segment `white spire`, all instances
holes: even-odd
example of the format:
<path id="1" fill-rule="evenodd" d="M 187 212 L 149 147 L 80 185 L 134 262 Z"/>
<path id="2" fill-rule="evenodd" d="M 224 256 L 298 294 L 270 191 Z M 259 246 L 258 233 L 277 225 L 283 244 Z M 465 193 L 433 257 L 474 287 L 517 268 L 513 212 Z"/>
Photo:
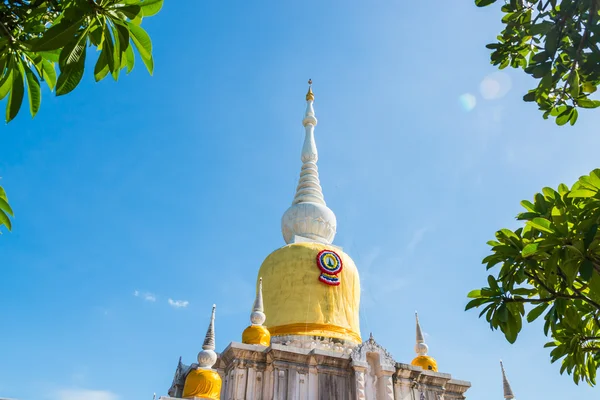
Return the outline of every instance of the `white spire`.
<path id="1" fill-rule="evenodd" d="M 210 323 L 208 328 L 202 348 L 203 350 L 199 352 L 198 357 L 198 368 L 211 368 L 215 364 L 217 360 L 217 356 L 215 352 L 215 332 L 214 325 L 216 305 L 213 305 Z"/>
<path id="2" fill-rule="evenodd" d="M 305 129 L 305 137 L 301 155 L 302 165 L 299 181 L 291 207 L 284 214 L 282 220 L 282 233 L 287 244 L 295 242 L 297 236 L 323 243 L 331 244 L 335 235 L 337 222 L 334 214 L 326 205 L 320 184 L 317 164 L 318 158 L 318 153 L 314 137 L 314 129 L 317 123 L 313 106 L 314 96 L 312 89 L 312 81 L 309 79 L 309 89 L 306 96 L 307 106 L 304 118 L 302 122 Z"/>
<path id="3" fill-rule="evenodd" d="M 502 361 L 500 359 L 501 371 L 502 369 L 503 384 L 504 398 L 507 399 L 514 399 L 515 397 L 512 391 L 512 389 L 508 380 L 506 376 Z"/>
<path id="4" fill-rule="evenodd" d="M 425 342 L 424 338 L 419 321 L 417 312 L 415 312 L 416 322 L 416 339 L 415 352 L 416 352 L 418 356 L 423 356 L 427 355 L 428 350 L 428 346 Z"/>
<path id="5" fill-rule="evenodd" d="M 259 280 L 259 284 L 250 319 L 253 326 L 254 325 L 261 325 L 265 322 L 266 318 L 264 312 L 262 290 L 262 276 Z"/>

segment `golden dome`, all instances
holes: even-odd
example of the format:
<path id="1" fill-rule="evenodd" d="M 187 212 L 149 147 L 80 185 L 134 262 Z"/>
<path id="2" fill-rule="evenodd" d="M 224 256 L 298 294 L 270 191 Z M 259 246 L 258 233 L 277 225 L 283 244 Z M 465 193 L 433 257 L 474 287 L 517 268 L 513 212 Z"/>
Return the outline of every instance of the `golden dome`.
<path id="1" fill-rule="evenodd" d="M 258 325 L 251 325 L 244 330 L 242 336 L 242 343 L 247 344 L 255 344 L 267 347 L 270 346 L 270 341 L 271 337 L 270 333 L 266 327 Z"/>
<path id="2" fill-rule="evenodd" d="M 416 357 L 416 358 L 412 360 L 411 365 L 416 366 L 418 366 L 425 370 L 430 370 L 436 372 L 438 371 L 437 364 L 436 360 L 433 357 L 425 355 L 421 355 Z"/>
<path id="3" fill-rule="evenodd" d="M 352 259 L 337 247 L 319 243 L 303 242 L 290 244 L 279 249 L 270 254 L 263 263 L 258 274 L 263 280 L 263 293 L 265 313 L 268 317 L 267 324 L 271 336 L 304 335 L 341 339 L 357 344 L 361 343 L 359 319 L 360 283 L 357 269 Z M 320 268 L 318 258 L 323 260 Z M 338 263 L 341 270 L 336 270 Z"/>
<path id="4" fill-rule="evenodd" d="M 216 400 L 220 399 L 221 386 L 222 384 L 221 378 L 216 371 L 208 369 L 193 369 L 188 374 L 185 381 L 182 398 L 192 398 L 196 397 L 205 399 Z"/>

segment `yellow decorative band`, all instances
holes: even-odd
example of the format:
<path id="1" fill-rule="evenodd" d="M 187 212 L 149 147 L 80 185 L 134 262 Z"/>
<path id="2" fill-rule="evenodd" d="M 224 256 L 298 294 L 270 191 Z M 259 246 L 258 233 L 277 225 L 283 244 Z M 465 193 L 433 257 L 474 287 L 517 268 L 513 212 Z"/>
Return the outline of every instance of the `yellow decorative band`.
<path id="1" fill-rule="evenodd" d="M 298 335 L 319 336 L 343 339 L 351 341 L 358 344 L 362 343 L 362 340 L 359 334 L 348 329 L 334 325 L 327 324 L 307 323 L 298 323 L 296 324 L 292 324 L 270 327 L 268 329 L 272 336 Z"/>

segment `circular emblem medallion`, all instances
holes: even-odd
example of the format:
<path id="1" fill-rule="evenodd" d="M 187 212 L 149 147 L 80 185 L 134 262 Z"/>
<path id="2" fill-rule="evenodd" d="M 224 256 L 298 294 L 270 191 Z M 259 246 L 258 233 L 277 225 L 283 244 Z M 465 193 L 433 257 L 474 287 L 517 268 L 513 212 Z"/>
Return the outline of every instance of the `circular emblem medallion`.
<path id="1" fill-rule="evenodd" d="M 321 272 L 322 272 L 319 278 L 320 281 L 326 284 L 336 286 L 340 284 L 340 280 L 338 276 L 342 270 L 343 266 L 342 261 L 338 254 L 331 250 L 323 250 L 317 254 L 317 265 Z"/>

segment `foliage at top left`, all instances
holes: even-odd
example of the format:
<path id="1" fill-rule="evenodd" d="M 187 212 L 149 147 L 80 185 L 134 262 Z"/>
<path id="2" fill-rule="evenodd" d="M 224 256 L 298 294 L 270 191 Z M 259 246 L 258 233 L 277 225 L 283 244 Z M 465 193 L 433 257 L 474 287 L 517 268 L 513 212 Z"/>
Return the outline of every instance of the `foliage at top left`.
<path id="1" fill-rule="evenodd" d="M 69 93 L 77 87 L 83 77 L 86 57 L 87 47 L 95 47 L 99 54 L 94 66 L 94 77 L 97 82 L 103 79 L 110 73 L 116 81 L 123 69 L 128 73 L 133 69 L 135 60 L 134 47 L 149 73 L 153 73 L 152 41 L 146 31 L 140 26 L 143 18 L 154 15 L 160 11 L 164 0 L 3 0 L 0 4 L 0 100 L 8 96 L 5 119 L 8 123 L 15 118 L 21 108 L 26 92 L 32 117 L 37 114 L 41 103 L 41 91 L 40 82 L 45 82 L 59 96 Z M 60 69 L 57 75 L 56 63 Z"/>

